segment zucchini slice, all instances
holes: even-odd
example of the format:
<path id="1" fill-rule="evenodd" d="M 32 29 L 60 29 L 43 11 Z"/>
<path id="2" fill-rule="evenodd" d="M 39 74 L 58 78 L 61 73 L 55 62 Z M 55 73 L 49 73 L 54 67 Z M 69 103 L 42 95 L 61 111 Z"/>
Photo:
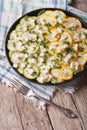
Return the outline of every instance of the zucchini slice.
<path id="1" fill-rule="evenodd" d="M 46 10 L 44 14 L 47 15 L 53 16 L 53 11 L 51 10 L 47 10 L 47 12 Z"/>
<path id="2" fill-rule="evenodd" d="M 36 17 L 28 17 L 27 22 L 27 29 L 31 30 L 32 29 L 35 27 L 35 23 Z"/>
<path id="3" fill-rule="evenodd" d="M 82 53 L 87 53 L 87 44 L 83 43 L 79 43 L 79 51 Z"/>
<path id="4" fill-rule="evenodd" d="M 39 33 L 40 35 L 43 34 L 47 34 L 48 33 L 48 29 L 45 25 L 39 24 L 41 25 L 36 25 L 34 29 L 33 28 L 34 32 L 38 35 Z"/>
<path id="5" fill-rule="evenodd" d="M 20 24 L 23 28 L 27 28 L 27 30 L 30 30 L 35 27 L 35 23 L 36 17 L 31 17 L 27 16 L 27 19 L 23 18 L 20 20 Z"/>
<path id="6" fill-rule="evenodd" d="M 66 44 L 63 45 L 61 42 L 56 42 L 58 41 L 50 43 L 49 48 L 49 53 L 55 56 L 59 53 L 62 53 L 67 47 L 68 49 L 68 45 Z"/>
<path id="7" fill-rule="evenodd" d="M 52 77 L 51 81 L 53 84 L 58 83 L 60 83 L 64 81 L 60 74 L 61 70 L 61 68 L 53 68 L 51 71 Z"/>
<path id="8" fill-rule="evenodd" d="M 74 41 L 79 42 L 85 42 L 87 39 L 87 29 L 83 28 L 77 28 L 76 30 L 71 33 L 73 33 L 72 36 L 74 40 Z"/>
<path id="9" fill-rule="evenodd" d="M 51 32 L 46 35 L 46 39 L 50 41 L 50 42 L 54 42 L 58 40 L 60 37 L 60 35 L 57 29 L 55 28 L 54 28 L 49 31 Z"/>
<path id="10" fill-rule="evenodd" d="M 25 68 L 27 63 L 26 62 L 22 63 L 20 65 L 20 62 L 17 68 L 18 72 L 21 74 L 23 74 Z"/>
<path id="11" fill-rule="evenodd" d="M 17 32 L 22 31 L 23 31 L 23 29 L 19 23 L 16 27 L 16 31 L 19 31 Z"/>
<path id="12" fill-rule="evenodd" d="M 63 66 L 61 70 L 60 75 L 61 76 L 63 80 L 68 80 L 72 78 L 73 76 L 73 72 L 70 68 L 69 66 Z"/>
<path id="13" fill-rule="evenodd" d="M 11 58 L 13 51 L 9 51 L 9 58 Z"/>
<path id="14" fill-rule="evenodd" d="M 66 18 L 66 14 L 62 11 L 60 10 L 55 10 L 57 11 L 53 11 L 53 16 L 55 16 L 58 22 L 59 23 L 63 23 L 64 19 Z"/>
<path id="15" fill-rule="evenodd" d="M 45 11 L 44 15 L 45 13 L 45 15 L 49 15 L 56 18 L 58 22 L 59 23 L 63 23 L 64 19 L 66 18 L 66 14 L 62 11 L 58 10 L 54 11 L 48 10 L 50 11 Z"/>
<path id="16" fill-rule="evenodd" d="M 23 75 L 27 78 L 30 79 L 34 79 L 38 76 L 39 72 L 39 71 L 38 67 L 34 64 L 30 65 L 26 65 L 28 66 L 24 69 L 24 71 Z"/>
<path id="17" fill-rule="evenodd" d="M 38 52 L 39 48 L 38 44 L 36 43 L 30 43 L 30 44 L 27 49 L 27 53 L 32 54 L 34 54 Z"/>
<path id="18" fill-rule="evenodd" d="M 19 52 L 13 52 L 11 58 L 11 62 L 14 63 L 23 63 L 26 59 L 23 53 Z"/>
<path id="19" fill-rule="evenodd" d="M 57 25 L 57 21 L 55 17 L 45 14 L 43 14 L 39 16 L 39 20 L 38 20 L 40 24 L 47 26 L 48 28 L 52 28 L 55 27 L 56 23 Z"/>
<path id="20" fill-rule="evenodd" d="M 82 65 L 80 66 L 84 66 L 86 64 L 87 60 L 87 53 L 80 52 L 78 55 L 78 62 Z"/>
<path id="21" fill-rule="evenodd" d="M 59 67 L 60 69 L 60 63 L 58 57 L 52 56 L 51 56 L 47 58 L 46 63 L 46 64 L 50 64 L 51 68 L 57 67 L 55 68 Z"/>
<path id="22" fill-rule="evenodd" d="M 49 56 L 47 59 L 46 63 L 49 63 L 54 62 L 54 61 L 56 57 L 54 56 Z"/>
<path id="23" fill-rule="evenodd" d="M 22 37 L 22 41 L 26 43 L 29 41 L 32 42 L 36 42 L 37 40 L 37 35 L 35 33 L 31 33 L 27 31 L 23 33 Z"/>
<path id="24" fill-rule="evenodd" d="M 35 58 L 28 58 L 28 60 L 27 60 L 29 64 L 37 64 L 37 59 Z"/>
<path id="25" fill-rule="evenodd" d="M 46 26 L 50 28 L 56 27 L 54 26 L 58 23 L 57 22 L 56 18 L 51 16 L 46 15 L 44 16 L 45 24 Z"/>
<path id="26" fill-rule="evenodd" d="M 11 51 L 22 51 L 26 48 L 23 46 L 23 43 L 21 41 L 9 40 L 7 46 L 7 48 Z"/>
<path id="27" fill-rule="evenodd" d="M 51 81 L 51 76 L 52 78 L 51 74 L 47 73 L 45 73 L 41 72 L 40 75 L 35 79 L 40 83 L 47 83 Z"/>
<path id="28" fill-rule="evenodd" d="M 59 38 L 59 42 L 61 42 L 63 44 L 69 45 L 67 46 L 70 47 L 72 46 L 72 38 L 70 34 L 68 32 L 64 31 L 61 35 L 60 40 Z"/>
<path id="29" fill-rule="evenodd" d="M 10 34 L 10 35 L 9 39 L 12 40 L 16 39 L 17 38 L 17 34 L 16 30 L 13 30 Z"/>
<path id="30" fill-rule="evenodd" d="M 20 23 L 18 23 L 22 26 L 25 26 L 28 18 L 28 16 L 24 16 L 20 21 Z"/>
<path id="31" fill-rule="evenodd" d="M 17 50 L 16 49 L 16 46 L 15 45 L 16 41 L 14 40 L 8 40 L 7 46 L 8 50 L 13 51 Z"/>
<path id="32" fill-rule="evenodd" d="M 74 30 L 78 28 L 81 28 L 82 26 L 81 22 L 76 18 L 74 17 L 67 17 L 64 21 L 63 25 L 64 25 L 65 28 L 70 30 Z"/>
<path id="33" fill-rule="evenodd" d="M 71 61 L 70 66 L 70 67 L 73 71 L 74 75 L 75 74 L 81 71 L 83 68 L 79 62 L 77 61 Z"/>

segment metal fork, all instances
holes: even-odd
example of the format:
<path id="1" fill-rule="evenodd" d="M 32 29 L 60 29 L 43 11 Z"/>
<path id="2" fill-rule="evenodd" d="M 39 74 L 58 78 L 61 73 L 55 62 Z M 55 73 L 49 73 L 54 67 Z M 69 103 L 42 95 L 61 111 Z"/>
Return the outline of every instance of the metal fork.
<path id="1" fill-rule="evenodd" d="M 56 108 L 67 117 L 70 118 L 77 118 L 77 115 L 71 110 L 67 108 L 65 108 L 52 102 L 53 101 L 50 101 L 40 96 L 35 93 L 35 95 L 31 95 L 31 96 L 43 101 L 45 101 L 46 104 L 47 102 L 47 104 L 52 106 Z M 14 78 L 14 79 L 11 80 L 11 84 L 21 93 L 26 96 L 30 89 L 21 83 L 21 82 Z"/>

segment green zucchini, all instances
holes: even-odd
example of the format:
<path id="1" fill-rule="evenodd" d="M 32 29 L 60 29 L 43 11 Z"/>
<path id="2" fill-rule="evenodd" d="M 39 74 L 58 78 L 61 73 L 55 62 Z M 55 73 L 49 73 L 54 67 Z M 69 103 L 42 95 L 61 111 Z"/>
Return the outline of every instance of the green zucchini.
<path id="1" fill-rule="evenodd" d="M 21 19 L 19 24 L 22 26 L 26 25 L 26 21 L 25 17 Z"/>
<path id="2" fill-rule="evenodd" d="M 16 38 L 17 37 L 17 33 L 16 30 L 13 30 L 10 34 L 9 39 L 12 40 Z"/>
<path id="3" fill-rule="evenodd" d="M 19 23 L 16 27 L 16 31 L 19 31 L 17 32 L 22 31 L 23 31 L 23 29 Z"/>
<path id="4" fill-rule="evenodd" d="M 51 78 L 51 77 L 48 76 L 47 78 L 44 74 L 41 79 L 41 75 L 39 75 L 36 80 L 40 83 L 46 83 L 50 82 Z M 46 73 L 46 75 L 47 75 L 47 74 Z"/>
<path id="5" fill-rule="evenodd" d="M 38 76 L 39 72 L 39 71 L 38 67 L 34 64 L 32 64 L 32 65 L 28 67 L 28 66 L 24 69 L 24 73 L 23 74 L 26 78 L 30 79 L 34 79 Z"/>
<path id="6" fill-rule="evenodd" d="M 19 64 L 17 69 L 20 74 L 23 74 L 24 70 L 26 66 L 26 62 L 23 63 L 23 64 Z M 22 65 L 24 64 L 24 66 Z"/>
<path id="7" fill-rule="evenodd" d="M 30 43 L 27 49 L 27 53 L 32 54 L 34 54 L 38 52 L 39 48 L 38 44 L 36 43 Z"/>
<path id="8" fill-rule="evenodd" d="M 51 78 L 51 83 L 56 84 L 54 83 L 59 83 L 63 82 L 63 78 L 62 80 L 60 73 L 61 70 L 58 68 L 54 68 L 51 70 L 52 80 Z"/>
<path id="9" fill-rule="evenodd" d="M 23 53 L 19 52 L 13 52 L 11 58 L 11 62 L 14 63 L 23 63 L 26 59 Z"/>
<path id="10" fill-rule="evenodd" d="M 9 51 L 9 57 L 10 59 L 13 53 L 13 51 Z"/>
<path id="11" fill-rule="evenodd" d="M 16 49 L 15 42 L 15 40 L 9 40 L 7 44 L 7 46 L 8 50 L 13 51 L 17 50 Z"/>

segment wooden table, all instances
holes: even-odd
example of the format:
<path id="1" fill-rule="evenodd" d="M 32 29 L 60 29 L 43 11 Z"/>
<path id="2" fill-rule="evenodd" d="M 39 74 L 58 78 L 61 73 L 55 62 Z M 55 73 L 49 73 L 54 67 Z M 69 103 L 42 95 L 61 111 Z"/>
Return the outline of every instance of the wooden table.
<path id="1" fill-rule="evenodd" d="M 32 105 L 32 103 L 28 100 L 25 99 L 22 94 L 15 92 L 12 88 L 8 87 L 7 88 L 5 84 L 0 84 L 0 130 L 87 130 L 87 71 L 82 78 L 79 85 L 81 87 L 72 95 L 63 93 L 58 91 L 53 99 L 53 100 L 55 103 L 65 107 L 67 107 L 71 109 L 77 114 L 79 118 L 77 119 L 68 119 L 57 110 L 51 106 L 47 107 L 47 109 L 46 111 L 40 110 L 36 107 Z M 87 0 L 73 0 L 73 2 L 72 6 L 76 7 L 82 10 L 87 12 L 87 6 L 86 8 L 87 2 Z"/>

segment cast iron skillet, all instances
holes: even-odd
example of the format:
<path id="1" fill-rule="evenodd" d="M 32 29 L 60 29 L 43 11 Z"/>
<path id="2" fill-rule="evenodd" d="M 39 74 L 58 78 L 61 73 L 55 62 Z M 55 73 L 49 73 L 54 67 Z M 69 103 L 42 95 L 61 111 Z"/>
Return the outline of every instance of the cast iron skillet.
<path id="1" fill-rule="evenodd" d="M 86 28 L 87 28 L 87 24 L 81 19 L 76 15 L 68 11 L 56 8 L 40 8 L 42 9 L 38 9 L 27 13 L 21 17 L 12 25 L 7 34 L 5 42 L 5 50 L 7 58 L 11 66 L 17 74 L 21 76 L 21 78 L 22 78 L 27 81 L 33 83 L 42 85 L 40 84 L 42 83 L 39 83 L 35 80 L 31 80 L 25 77 L 16 70 L 13 66 L 11 62 L 9 56 L 9 52 L 8 54 L 9 50 L 7 48 L 7 44 L 10 34 L 12 31 L 13 30 L 14 30 L 16 26 L 19 22 L 21 18 L 22 18 L 26 15 L 31 16 L 37 16 L 40 11 L 45 10 L 58 10 L 56 9 L 61 10 L 68 16 L 72 16 L 78 18 L 82 24 L 83 27 Z M 80 72 L 74 76 L 73 77 L 72 79 L 65 81 L 61 83 L 56 84 L 48 83 L 44 83 L 44 85 L 51 85 L 49 86 L 53 85 L 51 86 L 55 85 L 58 86 L 68 84 L 72 84 L 74 82 L 78 81 L 78 78 L 80 78 L 80 76 L 84 73 L 87 68 L 85 64 L 84 70 Z"/>

